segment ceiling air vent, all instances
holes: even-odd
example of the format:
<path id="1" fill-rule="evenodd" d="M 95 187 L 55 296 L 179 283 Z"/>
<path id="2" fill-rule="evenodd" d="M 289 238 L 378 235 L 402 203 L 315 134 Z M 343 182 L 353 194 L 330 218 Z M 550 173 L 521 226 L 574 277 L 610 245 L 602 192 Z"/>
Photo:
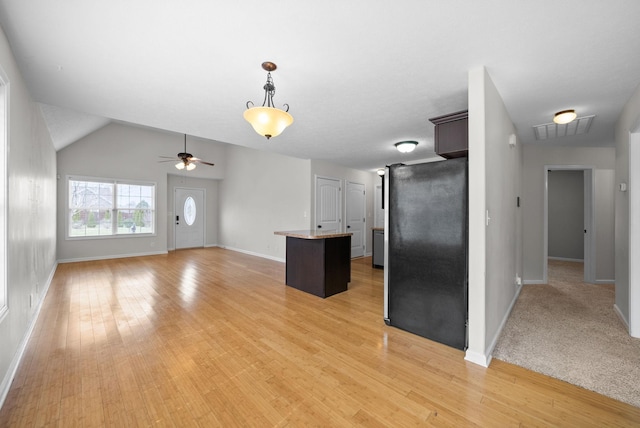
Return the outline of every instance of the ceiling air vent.
<path id="1" fill-rule="evenodd" d="M 571 122 L 566 124 L 547 123 L 533 126 L 536 140 L 546 140 L 588 133 L 595 115 L 591 115 L 577 118 Z"/>

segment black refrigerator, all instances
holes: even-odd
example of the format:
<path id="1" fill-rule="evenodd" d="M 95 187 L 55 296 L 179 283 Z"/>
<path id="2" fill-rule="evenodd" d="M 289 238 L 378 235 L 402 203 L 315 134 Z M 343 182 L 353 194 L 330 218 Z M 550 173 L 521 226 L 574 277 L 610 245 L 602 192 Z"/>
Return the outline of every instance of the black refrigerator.
<path id="1" fill-rule="evenodd" d="M 411 165 L 391 165 L 385 178 L 387 186 L 385 212 L 385 293 L 384 316 L 387 324 L 459 349 L 467 349 L 468 291 L 468 163 L 465 157 L 436 162 Z"/>

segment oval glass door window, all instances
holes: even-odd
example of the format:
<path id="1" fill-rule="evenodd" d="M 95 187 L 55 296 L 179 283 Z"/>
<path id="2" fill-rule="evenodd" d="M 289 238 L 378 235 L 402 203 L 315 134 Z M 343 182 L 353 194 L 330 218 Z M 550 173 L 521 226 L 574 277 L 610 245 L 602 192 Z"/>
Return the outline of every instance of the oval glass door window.
<path id="1" fill-rule="evenodd" d="M 190 196 L 186 198 L 184 205 L 184 219 L 186 223 L 190 226 L 194 224 L 196 217 L 196 205 L 194 199 Z"/>

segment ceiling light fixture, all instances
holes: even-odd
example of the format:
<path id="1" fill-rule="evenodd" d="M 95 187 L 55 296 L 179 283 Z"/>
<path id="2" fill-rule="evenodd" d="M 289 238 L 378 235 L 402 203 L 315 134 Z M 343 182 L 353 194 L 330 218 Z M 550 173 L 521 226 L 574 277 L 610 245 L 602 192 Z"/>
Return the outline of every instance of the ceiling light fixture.
<path id="1" fill-rule="evenodd" d="M 418 143 L 417 141 L 403 141 L 395 144 L 395 146 L 399 152 L 404 153 L 409 153 L 413 151 L 416 147 Z"/>
<path id="2" fill-rule="evenodd" d="M 266 84 L 264 86 L 265 94 L 263 103 L 261 107 L 253 107 L 253 103 L 249 100 L 246 104 L 247 108 L 243 115 L 257 133 L 264 136 L 268 139 L 277 136 L 294 121 L 292 117 L 288 112 L 290 105 L 284 104 L 287 110 L 283 110 L 275 108 L 273 102 L 273 97 L 275 93 L 275 87 L 270 73 L 278 68 L 274 62 L 262 62 L 262 68 L 268 72 Z"/>
<path id="3" fill-rule="evenodd" d="M 558 124 L 565 124 L 569 123 L 574 120 L 577 116 L 575 112 L 575 110 L 571 109 L 570 110 L 566 110 L 562 111 L 559 112 L 554 115 L 553 121 Z"/>
<path id="4" fill-rule="evenodd" d="M 383 176 L 385 175 L 385 170 L 384 168 L 380 168 L 377 170 L 377 174 L 382 177 Z"/>
<path id="5" fill-rule="evenodd" d="M 196 168 L 196 164 L 192 162 L 190 162 L 186 160 L 182 160 L 175 165 L 175 166 L 178 170 L 182 170 L 186 169 L 188 171 L 190 171 Z"/>

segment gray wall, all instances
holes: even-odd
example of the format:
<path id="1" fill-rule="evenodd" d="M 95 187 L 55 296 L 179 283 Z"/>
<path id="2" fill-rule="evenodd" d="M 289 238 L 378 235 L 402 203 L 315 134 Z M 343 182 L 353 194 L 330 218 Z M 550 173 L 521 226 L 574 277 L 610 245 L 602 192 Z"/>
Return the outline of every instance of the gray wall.
<path id="1" fill-rule="evenodd" d="M 4 399 L 39 308 L 50 282 L 56 266 L 56 154 L 39 108 L 33 102 L 15 62 L 4 33 L 0 29 L 0 62 L 3 72 L 9 80 L 9 125 L 7 157 L 7 208 L 6 272 L 8 303 L 8 311 L 0 320 L 0 402 Z"/>
<path id="2" fill-rule="evenodd" d="M 613 171 L 615 160 L 615 149 L 611 147 L 601 147 L 597 148 L 583 147 L 574 148 L 562 147 L 541 147 L 533 145 L 525 145 L 523 149 L 524 163 L 522 173 L 523 193 L 522 197 L 523 227 L 523 278 L 526 283 L 544 283 L 544 262 L 543 258 L 544 232 L 544 204 L 545 166 L 549 165 L 566 166 L 594 166 L 595 182 L 595 207 L 604 207 L 596 221 L 596 247 L 603 250 L 596 252 L 596 264 L 613 262 L 611 255 L 604 252 L 609 248 L 613 248 L 614 239 L 612 235 L 599 234 L 597 230 L 608 230 L 612 225 L 613 208 L 611 204 L 611 191 L 604 188 L 600 182 L 604 180 L 609 183 L 608 175 Z M 596 280 L 608 280 L 612 279 L 613 266 L 601 266 L 600 271 L 596 273 Z"/>
<path id="3" fill-rule="evenodd" d="M 517 198 L 521 193 L 522 146 L 518 144 L 512 148 L 508 143 L 509 137 L 515 130 L 501 97 L 486 70 L 482 67 L 469 71 L 469 294 L 469 345 L 465 358 L 479 364 L 488 365 L 493 349 L 519 291 L 515 280 L 522 275 L 522 209 L 517 207 Z"/>
<path id="4" fill-rule="evenodd" d="M 281 261 L 285 260 L 285 237 L 274 235 L 274 231 L 309 229 L 310 191 L 310 161 L 255 150 L 239 146 L 229 145 L 227 151 L 227 162 L 229 166 L 225 178 L 220 184 L 219 206 L 220 210 L 219 245 L 228 248 Z"/>
<path id="5" fill-rule="evenodd" d="M 572 260 L 584 260 L 584 175 L 583 171 L 552 170 L 548 172 L 548 257 Z"/>
<path id="6" fill-rule="evenodd" d="M 197 157 L 215 163 L 214 167 L 199 165 L 194 171 L 180 172 L 174 167 L 175 162 L 158 162 L 160 156 L 173 156 L 184 149 L 184 135 L 117 123 L 112 123 L 57 152 L 58 174 L 58 206 L 57 239 L 58 261 L 72 261 L 164 253 L 171 247 L 173 236 L 173 203 L 172 199 L 173 189 L 168 188 L 168 179 L 176 174 L 183 177 L 212 180 L 224 178 L 226 167 L 226 144 L 188 136 L 186 149 Z M 80 176 L 147 181 L 156 183 L 156 235 L 147 237 L 117 237 L 100 239 L 72 240 L 66 239 L 67 193 L 67 176 Z M 207 229 L 217 234 L 217 219 L 211 224 L 207 221 Z M 216 237 L 208 236 L 209 244 L 215 244 Z"/>

